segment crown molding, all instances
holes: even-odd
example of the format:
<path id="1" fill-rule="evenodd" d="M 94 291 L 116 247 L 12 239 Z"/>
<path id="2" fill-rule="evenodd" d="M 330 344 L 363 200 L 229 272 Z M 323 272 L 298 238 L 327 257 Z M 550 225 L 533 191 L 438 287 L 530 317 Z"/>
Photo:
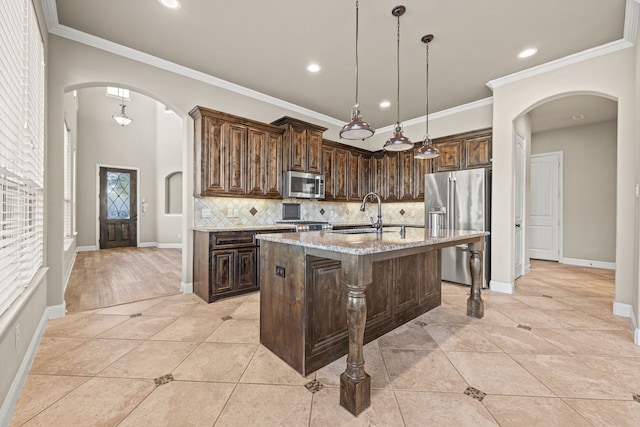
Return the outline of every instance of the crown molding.
<path id="1" fill-rule="evenodd" d="M 615 41 L 599 46 L 549 62 L 515 73 L 496 79 L 489 81 L 486 85 L 492 90 L 501 86 L 525 79 L 554 70 L 591 59 L 606 55 L 621 50 L 631 47 L 634 44 L 624 39 Z"/>
<path id="2" fill-rule="evenodd" d="M 437 112 L 429 114 L 429 120 L 438 119 L 457 114 L 467 111 L 493 104 L 493 97 L 489 97 L 480 100 L 461 105 Z M 411 126 L 425 123 L 425 116 L 421 116 L 416 118 L 404 121 L 402 126 Z M 395 122 L 394 124 L 377 129 L 377 133 L 391 132 L 395 130 Z"/>
<path id="3" fill-rule="evenodd" d="M 635 40 L 637 36 L 638 27 L 638 23 L 640 15 L 640 0 L 626 0 L 625 17 L 625 21 L 624 25 L 623 38 L 631 43 L 635 44 Z"/>
<path id="4" fill-rule="evenodd" d="M 339 127 L 343 126 L 343 122 L 334 118 L 300 106 L 265 94 L 178 64 L 104 39 L 63 25 L 59 25 L 56 9 L 55 0 L 42 0 L 45 16 L 50 33 L 74 41 L 90 46 L 167 71 L 223 89 L 310 117 Z"/>

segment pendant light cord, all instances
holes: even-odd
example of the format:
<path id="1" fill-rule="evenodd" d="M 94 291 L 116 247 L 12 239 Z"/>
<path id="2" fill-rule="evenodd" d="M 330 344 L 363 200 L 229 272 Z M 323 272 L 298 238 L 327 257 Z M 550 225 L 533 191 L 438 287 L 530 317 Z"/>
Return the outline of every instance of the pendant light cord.
<path id="1" fill-rule="evenodd" d="M 356 79 L 355 98 L 355 104 L 358 105 L 358 93 L 359 83 L 358 79 L 359 75 L 358 70 L 358 49 L 359 19 L 359 2 L 360 1 L 356 0 L 356 38 L 355 51 L 356 55 L 355 68 Z"/>
<path id="2" fill-rule="evenodd" d="M 426 137 L 425 142 L 429 137 L 429 120 L 428 116 L 429 106 L 429 41 L 426 44 L 426 113 L 425 117 L 426 127 Z"/>
<path id="3" fill-rule="evenodd" d="M 399 126 L 400 120 L 399 121 L 400 111 L 400 51 L 399 53 L 400 47 L 400 15 L 398 15 L 397 20 L 397 121 L 396 125 Z"/>

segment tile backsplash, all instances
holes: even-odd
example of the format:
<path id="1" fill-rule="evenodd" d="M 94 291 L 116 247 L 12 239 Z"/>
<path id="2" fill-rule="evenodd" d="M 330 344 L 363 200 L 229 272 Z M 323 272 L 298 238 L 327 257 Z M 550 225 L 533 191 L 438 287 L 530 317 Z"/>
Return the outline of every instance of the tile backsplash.
<path id="1" fill-rule="evenodd" d="M 194 226 L 198 228 L 223 227 L 238 225 L 265 225 L 274 224 L 282 219 L 282 203 L 300 203 L 301 220 L 314 221 L 326 221 L 332 223 L 363 223 L 369 221 L 369 217 L 373 216 L 375 221 L 377 214 L 377 202 L 367 202 L 366 212 L 360 212 L 360 202 L 337 202 L 311 201 L 299 199 L 285 199 L 281 200 L 238 198 L 211 197 L 209 198 L 195 198 L 194 215 Z M 383 203 L 382 207 L 383 223 L 388 223 L 424 224 L 424 202 L 399 202 L 397 203 Z M 203 216 L 203 210 L 210 210 L 210 216 Z"/>

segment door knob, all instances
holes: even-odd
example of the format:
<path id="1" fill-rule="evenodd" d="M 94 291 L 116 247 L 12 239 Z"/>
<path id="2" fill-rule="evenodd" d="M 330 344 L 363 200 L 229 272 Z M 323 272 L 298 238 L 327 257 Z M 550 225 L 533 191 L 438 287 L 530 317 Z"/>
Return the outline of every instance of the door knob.
<path id="1" fill-rule="evenodd" d="M 520 228 L 521 226 L 521 224 L 515 224 L 515 227 Z"/>

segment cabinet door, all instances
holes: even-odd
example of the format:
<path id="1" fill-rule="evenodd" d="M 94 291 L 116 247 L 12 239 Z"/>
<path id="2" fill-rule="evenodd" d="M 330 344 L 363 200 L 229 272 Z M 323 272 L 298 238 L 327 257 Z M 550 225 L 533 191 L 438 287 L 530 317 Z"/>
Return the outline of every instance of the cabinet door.
<path id="1" fill-rule="evenodd" d="M 385 158 L 384 154 L 377 154 L 372 157 L 371 164 L 371 174 L 372 178 L 371 187 L 372 185 L 371 191 L 377 193 L 380 197 L 384 199 L 386 195 L 386 180 L 386 165 Z"/>
<path id="2" fill-rule="evenodd" d="M 201 156 L 200 175 L 195 178 L 201 180 L 200 187 L 202 195 L 213 195 L 225 191 L 225 177 L 227 173 L 227 163 L 225 159 L 225 155 L 223 137 L 223 123 L 216 119 L 205 116 L 202 119 L 202 127 Z M 194 168 L 197 172 L 199 168 Z"/>
<path id="3" fill-rule="evenodd" d="M 280 192 L 282 180 L 282 160 L 281 156 L 283 143 L 281 134 L 267 133 L 267 143 L 265 149 L 264 184 L 265 195 L 276 197 L 281 196 Z"/>
<path id="4" fill-rule="evenodd" d="M 414 199 L 424 199 L 425 185 L 425 174 L 430 173 L 431 169 L 432 159 L 414 159 L 413 176 L 413 195 Z"/>
<path id="5" fill-rule="evenodd" d="M 466 168 L 472 168 L 487 167 L 491 166 L 492 150 L 492 135 L 485 135 L 474 138 L 466 139 L 465 141 L 466 157 Z"/>
<path id="6" fill-rule="evenodd" d="M 235 250 L 217 250 L 212 252 L 211 267 L 211 285 L 210 295 L 232 291 L 234 289 L 233 276 Z"/>
<path id="7" fill-rule="evenodd" d="M 306 152 L 307 158 L 306 167 L 306 171 L 310 173 L 322 173 L 322 134 L 319 132 L 311 131 L 307 130 L 306 133 L 307 140 L 306 141 Z"/>
<path id="8" fill-rule="evenodd" d="M 398 172 L 399 170 L 398 185 L 399 189 L 398 196 L 401 200 L 413 200 L 413 184 L 414 176 L 413 172 L 414 168 L 414 150 L 407 150 L 399 153 L 399 159 Z"/>
<path id="9" fill-rule="evenodd" d="M 266 150 L 266 142 L 267 136 L 265 132 L 257 129 L 249 128 L 248 133 L 248 156 L 247 160 L 248 164 L 248 193 L 255 195 L 263 195 L 265 192 L 265 160 L 264 153 Z"/>
<path id="10" fill-rule="evenodd" d="M 362 179 L 362 155 L 350 152 L 348 158 L 348 164 L 347 177 L 348 189 L 347 196 L 349 200 L 356 200 L 361 198 L 361 192 L 360 188 Z"/>
<path id="11" fill-rule="evenodd" d="M 323 163 L 323 173 L 325 177 L 325 200 L 332 200 L 335 198 L 334 187 L 334 181 L 335 157 L 335 153 L 336 149 L 334 147 L 324 146 L 322 147 Z"/>
<path id="12" fill-rule="evenodd" d="M 335 165 L 333 169 L 334 175 L 333 179 L 334 189 L 334 198 L 337 200 L 347 200 L 347 185 L 348 165 L 349 153 L 346 149 L 337 148 L 335 154 Z"/>
<path id="13" fill-rule="evenodd" d="M 394 317 L 402 314 L 418 307 L 420 301 L 419 288 L 416 286 L 406 286 L 407 283 L 423 284 L 424 280 L 424 269 L 420 268 L 424 263 L 425 253 L 422 253 L 394 259 L 394 290 L 393 307 Z"/>
<path id="14" fill-rule="evenodd" d="M 386 165 L 386 195 L 384 199 L 386 201 L 395 201 L 399 200 L 400 183 L 399 164 L 399 153 L 389 153 L 384 156 Z"/>
<path id="15" fill-rule="evenodd" d="M 306 134 L 306 130 L 302 129 L 297 130 L 291 126 L 289 129 L 290 133 L 289 138 L 289 157 L 288 161 L 289 165 L 289 170 L 302 171 L 302 172 L 306 171 L 306 140 L 307 142 Z"/>
<path id="16" fill-rule="evenodd" d="M 361 199 L 368 193 L 371 191 L 371 155 L 362 155 L 360 159 L 362 170 L 360 175 L 361 179 L 359 187 L 359 194 L 358 198 Z"/>
<path id="17" fill-rule="evenodd" d="M 441 154 L 436 160 L 435 172 L 461 170 L 463 167 L 462 157 L 463 153 L 462 140 L 459 139 L 455 140 L 445 141 L 434 144 Z"/>
<path id="18" fill-rule="evenodd" d="M 241 289 L 256 288 L 257 286 L 257 248 L 253 247 L 245 248 L 237 249 L 235 255 L 235 266 L 234 289 L 241 290 Z"/>
<path id="19" fill-rule="evenodd" d="M 239 194 L 244 195 L 247 191 L 246 175 L 247 153 L 247 130 L 246 126 L 226 123 L 225 126 L 227 128 L 226 137 L 226 149 L 228 157 L 227 160 L 229 166 L 226 178 L 226 192 L 229 194 Z"/>

